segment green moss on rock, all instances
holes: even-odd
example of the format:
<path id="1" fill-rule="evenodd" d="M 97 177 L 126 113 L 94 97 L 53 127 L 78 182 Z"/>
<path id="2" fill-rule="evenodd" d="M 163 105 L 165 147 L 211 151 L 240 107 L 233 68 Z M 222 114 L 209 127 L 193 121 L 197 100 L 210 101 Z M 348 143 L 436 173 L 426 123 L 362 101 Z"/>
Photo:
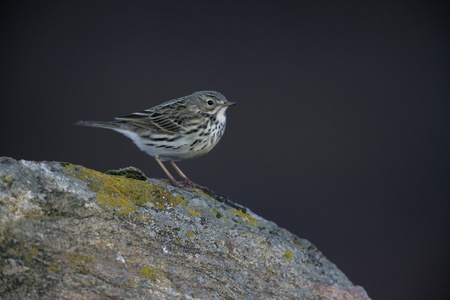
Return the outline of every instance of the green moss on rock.
<path id="1" fill-rule="evenodd" d="M 132 167 L 127 167 L 129 168 L 123 168 L 116 170 L 109 170 L 105 172 L 105 174 L 119 176 L 126 178 L 134 179 L 144 181 L 148 180 L 144 173 L 140 170 L 136 168 Z"/>

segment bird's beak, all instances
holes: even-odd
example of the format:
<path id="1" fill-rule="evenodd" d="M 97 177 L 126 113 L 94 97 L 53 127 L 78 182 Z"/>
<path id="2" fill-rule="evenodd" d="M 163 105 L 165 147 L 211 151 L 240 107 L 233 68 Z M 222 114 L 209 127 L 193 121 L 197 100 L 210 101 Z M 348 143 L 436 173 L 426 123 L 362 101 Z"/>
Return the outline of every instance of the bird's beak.
<path id="1" fill-rule="evenodd" d="M 235 105 L 237 103 L 228 101 L 223 104 L 221 104 L 221 106 L 226 107 Z"/>

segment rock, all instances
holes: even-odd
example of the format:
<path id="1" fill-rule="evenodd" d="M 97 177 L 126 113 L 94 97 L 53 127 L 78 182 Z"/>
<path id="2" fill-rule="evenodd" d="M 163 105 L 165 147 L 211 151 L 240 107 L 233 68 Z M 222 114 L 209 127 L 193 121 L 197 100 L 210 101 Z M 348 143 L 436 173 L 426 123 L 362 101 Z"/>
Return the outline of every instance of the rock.
<path id="1" fill-rule="evenodd" d="M 218 200 L 200 190 L 185 191 L 155 179 L 140 180 L 105 174 L 69 163 L 19 161 L 3 156 L 0 160 L 0 299 L 108 299 L 295 299 L 369 299 L 363 288 L 353 285 L 341 271 L 324 257 L 311 243 L 254 214 L 250 210 Z"/>

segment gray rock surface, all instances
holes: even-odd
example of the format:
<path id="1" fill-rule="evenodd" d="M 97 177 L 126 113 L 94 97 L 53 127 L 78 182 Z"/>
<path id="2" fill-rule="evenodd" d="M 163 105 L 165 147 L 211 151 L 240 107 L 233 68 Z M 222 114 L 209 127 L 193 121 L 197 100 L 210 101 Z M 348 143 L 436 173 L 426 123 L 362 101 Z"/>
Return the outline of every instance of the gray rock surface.
<path id="1" fill-rule="evenodd" d="M 0 161 L 0 299 L 274 299 L 369 299 L 363 288 L 353 285 L 339 269 L 325 258 L 311 243 L 298 237 L 242 207 L 216 199 L 199 190 L 185 191 L 154 179 L 140 180 L 105 174 L 72 164 L 56 162 L 34 162 L 2 157 Z"/>

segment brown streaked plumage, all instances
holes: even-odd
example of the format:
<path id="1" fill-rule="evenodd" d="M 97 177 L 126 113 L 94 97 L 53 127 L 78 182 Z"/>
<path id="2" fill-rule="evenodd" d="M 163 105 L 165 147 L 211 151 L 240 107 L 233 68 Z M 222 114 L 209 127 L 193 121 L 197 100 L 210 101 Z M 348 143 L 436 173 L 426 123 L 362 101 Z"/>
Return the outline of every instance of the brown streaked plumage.
<path id="1" fill-rule="evenodd" d="M 170 161 L 171 164 L 188 185 L 205 188 L 190 181 L 174 163 L 176 161 L 199 157 L 209 152 L 218 142 L 224 133 L 226 122 L 225 110 L 236 103 L 230 102 L 220 93 L 213 91 L 199 91 L 187 96 L 168 101 L 148 109 L 120 117 L 116 117 L 114 121 L 109 122 L 93 121 L 77 121 L 75 125 L 98 127 L 111 129 L 121 133 L 130 138 L 141 150 L 154 157 L 175 186 L 181 187 L 164 165 L 162 161 Z"/>

